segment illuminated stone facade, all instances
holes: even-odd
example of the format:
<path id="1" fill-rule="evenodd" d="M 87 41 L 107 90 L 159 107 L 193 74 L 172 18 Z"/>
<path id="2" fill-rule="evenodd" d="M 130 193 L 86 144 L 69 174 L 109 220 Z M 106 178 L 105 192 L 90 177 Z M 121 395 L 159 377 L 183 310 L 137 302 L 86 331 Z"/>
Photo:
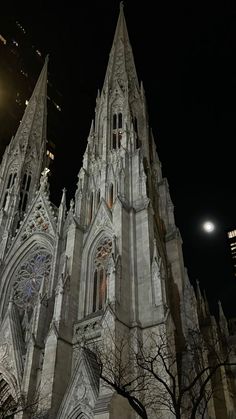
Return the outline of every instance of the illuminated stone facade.
<path id="1" fill-rule="evenodd" d="M 126 401 L 101 383 L 95 364 L 79 349 L 82 339 L 106 339 L 107 324 L 115 336 L 137 334 L 142 340 L 149 331 L 173 336 L 173 351 L 177 352 L 182 341 L 188 341 L 190 330 L 198 330 L 203 322 L 227 335 L 227 327 L 223 312 L 220 310 L 220 326 L 216 326 L 200 293 L 196 297 L 185 270 L 181 246 L 181 235 L 175 224 L 173 204 L 170 197 L 167 179 L 162 177 L 161 165 L 149 123 L 144 90 L 138 80 L 122 7 L 120 12 L 103 87 L 96 100 L 95 120 L 92 122 L 82 167 L 79 171 L 77 191 L 68 211 L 66 207 L 66 193 L 64 189 L 59 209 L 50 203 L 47 173 L 45 169 L 46 139 L 47 59 L 17 132 L 7 148 L 0 167 L 0 322 L 0 382 L 7 384 L 7 399 L 17 399 L 17 394 L 24 394 L 30 401 L 39 389 L 38 416 L 44 411 L 45 417 L 63 419 L 71 418 L 123 419 L 136 417 Z M 235 407 L 226 382 L 221 390 L 223 418 L 234 417 Z M 219 418 L 213 401 L 208 408 L 208 417 Z M 171 414 L 159 413 L 158 418 L 172 418 Z"/>

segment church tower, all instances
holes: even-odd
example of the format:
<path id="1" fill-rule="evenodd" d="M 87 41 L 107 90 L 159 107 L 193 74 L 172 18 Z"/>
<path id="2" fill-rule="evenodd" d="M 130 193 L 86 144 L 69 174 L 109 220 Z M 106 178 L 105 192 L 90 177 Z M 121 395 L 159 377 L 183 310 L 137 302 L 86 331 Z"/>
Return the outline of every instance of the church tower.
<path id="1" fill-rule="evenodd" d="M 46 130 L 47 108 L 46 104 L 47 98 L 47 68 L 48 58 L 46 58 L 45 63 L 38 80 L 33 93 L 29 101 L 15 136 L 12 139 L 5 151 L 0 168 L 0 235 L 4 240 L 4 245 L 2 242 L 0 256 L 2 258 L 11 237 L 18 226 L 28 206 L 38 187 L 40 175 L 45 161 L 46 141 Z"/>
<path id="2" fill-rule="evenodd" d="M 161 165 L 149 121 L 144 89 L 137 76 L 122 3 L 102 89 L 96 97 L 95 117 L 91 124 L 82 166 L 79 171 L 77 190 L 68 210 L 66 206 L 66 190 L 63 189 L 59 208 L 52 204 L 49 197 L 48 170 L 45 166 L 46 134 L 47 58 L 16 134 L 7 148 L 0 166 L 0 410 L 18 408 L 17 419 L 41 418 L 54 419 L 132 419 L 136 417 L 128 402 L 110 387 L 105 386 L 99 375 L 99 368 L 92 350 L 93 345 L 107 345 L 113 358 L 121 342 L 151 344 L 149 336 L 157 336 L 167 341 L 171 336 L 171 353 L 179 353 L 188 340 L 190 329 L 199 330 L 199 317 L 205 318 L 210 316 L 201 296 L 197 299 L 183 263 L 181 235 L 175 224 L 174 213 L 167 180 L 162 175 Z M 224 384 L 225 409 L 229 412 L 234 410 Z M 129 373 L 134 368 L 127 349 L 124 355 Z M 164 412 L 157 417 L 171 419 L 173 414 Z M 213 403 L 211 403 L 211 418 L 216 417 Z"/>

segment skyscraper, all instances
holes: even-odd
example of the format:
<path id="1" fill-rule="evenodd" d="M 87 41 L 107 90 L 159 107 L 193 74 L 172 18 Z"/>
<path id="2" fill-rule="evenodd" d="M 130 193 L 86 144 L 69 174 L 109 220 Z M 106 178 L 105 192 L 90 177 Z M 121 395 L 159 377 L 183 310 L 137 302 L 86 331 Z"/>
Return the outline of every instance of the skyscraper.
<path id="1" fill-rule="evenodd" d="M 22 23 L 13 17 L 10 18 L 2 17 L 0 19 L 1 28 L 0 37 L 0 90 L 1 94 L 0 109 L 0 156 L 2 156 L 5 147 L 8 143 L 9 139 L 15 132 L 18 126 L 33 90 L 39 71 L 42 67 L 44 61 L 43 54 L 40 50 L 34 43 L 31 36 L 28 32 L 28 28 L 23 26 Z M 48 100 L 49 122 L 48 126 L 47 141 L 48 157 L 54 159 L 54 150 L 60 134 L 59 123 L 61 115 L 61 95 L 49 78 L 47 92 Z"/>
<path id="2" fill-rule="evenodd" d="M 236 277 L 236 230 L 232 230 L 227 232 L 228 242 L 230 247 L 230 251 L 232 260 L 234 274 Z"/>
<path id="3" fill-rule="evenodd" d="M 207 304 L 198 287 L 196 296 L 188 278 L 183 259 L 180 233 L 175 223 L 173 205 L 170 197 L 167 179 L 162 176 L 161 166 L 149 122 L 144 89 L 137 76 L 122 5 L 120 11 L 103 87 L 96 100 L 95 118 L 91 125 L 82 166 L 79 171 L 77 189 L 68 211 L 66 207 L 66 193 L 64 189 L 59 209 L 50 202 L 48 177 L 48 170 L 45 164 L 47 129 L 47 58 L 17 131 L 6 150 L 0 168 L 0 272 L 1 276 L 0 291 L 0 395 L 3 409 L 21 393 L 29 404 L 38 392 L 37 406 L 38 413 L 50 418 L 131 418 L 133 412 L 130 404 L 99 378 L 99 366 L 90 352 L 84 350 L 84 344 L 108 342 L 111 358 L 122 340 L 131 341 L 136 336 L 141 348 L 151 334 L 167 341 L 171 338 L 171 353 L 179 360 L 180 351 L 183 356 L 175 367 L 177 380 L 181 382 L 183 370 L 190 368 L 191 360 L 187 351 L 192 339 L 192 331 L 213 336 L 223 335 L 227 339 L 227 323 L 221 308 L 219 326 L 209 312 Z M 235 408 L 232 395 L 233 383 L 224 379 L 226 373 L 223 364 L 218 374 L 219 385 L 216 397 L 206 405 L 209 416 L 216 419 L 221 411 L 226 418 L 234 415 Z M 157 417 L 168 418 L 173 414 L 160 410 Z M 126 352 L 127 364 L 132 366 L 130 354 Z M 208 353 L 204 352 L 204 362 L 208 365 Z M 153 412 L 147 407 L 149 418 L 154 417 Z M 144 387 L 140 399 L 145 399 L 146 395 Z M 127 374 L 133 371 L 127 366 Z"/>

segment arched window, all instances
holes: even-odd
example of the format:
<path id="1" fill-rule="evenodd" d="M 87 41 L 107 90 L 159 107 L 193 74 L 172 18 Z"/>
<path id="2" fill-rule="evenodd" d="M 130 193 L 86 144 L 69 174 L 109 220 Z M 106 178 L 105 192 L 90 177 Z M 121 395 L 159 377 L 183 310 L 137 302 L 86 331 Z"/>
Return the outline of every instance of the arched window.
<path id="1" fill-rule="evenodd" d="M 113 127 L 112 136 L 112 147 L 113 149 L 117 149 L 120 148 L 121 144 L 122 134 L 123 121 L 122 114 L 120 111 L 118 114 L 113 114 L 113 122 L 112 129 Z"/>
<path id="2" fill-rule="evenodd" d="M 51 264 L 51 255 L 45 249 L 36 248 L 20 265 L 16 272 L 14 276 L 13 291 L 13 296 L 15 304 L 21 309 L 25 310 L 34 306 L 41 284 L 43 280 L 47 283 L 49 279 L 50 270 Z"/>
<path id="3" fill-rule="evenodd" d="M 19 204 L 19 210 L 24 212 L 26 209 L 27 204 L 28 200 L 28 196 L 31 182 L 31 174 L 25 173 L 22 181 L 21 188 L 21 198 Z"/>
<path id="4" fill-rule="evenodd" d="M 26 182 L 27 178 L 27 174 L 25 173 L 23 178 L 22 185 L 22 189 L 25 189 Z"/>
<path id="5" fill-rule="evenodd" d="M 92 219 L 93 215 L 93 205 L 94 199 L 93 192 L 91 192 L 89 201 L 88 216 L 88 222 L 90 223 Z"/>
<path id="6" fill-rule="evenodd" d="M 111 256 L 112 246 L 112 241 L 109 237 L 104 237 L 99 243 L 96 250 L 95 255 L 94 265 L 93 282 L 93 300 L 92 311 L 95 312 L 103 308 L 107 298 L 107 272 L 108 262 Z"/>
<path id="7" fill-rule="evenodd" d="M 108 207 L 111 208 L 112 208 L 113 204 L 114 196 L 114 191 L 113 184 L 111 183 L 109 188 L 108 199 Z"/>
<path id="8" fill-rule="evenodd" d="M 12 174 L 12 172 L 9 176 L 8 180 L 7 189 L 11 186 Z"/>
<path id="9" fill-rule="evenodd" d="M 100 189 L 98 189 L 97 194 L 97 199 L 96 206 L 97 208 L 100 202 L 100 197 L 101 193 L 100 195 Z"/>
<path id="10" fill-rule="evenodd" d="M 122 113 L 119 113 L 118 116 L 118 128 L 122 128 Z"/>
<path id="11" fill-rule="evenodd" d="M 3 208 L 5 208 L 6 202 L 7 202 L 8 192 L 6 192 L 4 198 L 3 204 Z"/>
<path id="12" fill-rule="evenodd" d="M 0 399 L 1 403 L 0 408 L 3 415 L 3 416 L 1 414 L 1 417 L 6 417 L 13 418 L 14 416 L 14 411 L 17 411 L 17 403 L 12 396 L 10 386 L 5 379 L 5 378 L 1 372 L 0 375 Z M 3 343 L 2 348 L 4 351 L 4 346 L 8 344 L 4 344 Z M 6 352 L 7 350 L 7 345 L 6 347 Z"/>
<path id="13" fill-rule="evenodd" d="M 133 122 L 134 126 L 134 130 L 136 134 L 136 148 L 139 148 L 140 147 L 140 143 L 138 135 L 138 126 L 137 119 L 138 118 L 134 117 Z"/>
<path id="14" fill-rule="evenodd" d="M 117 127 L 117 116 L 115 113 L 113 116 L 113 129 L 116 129 Z"/>
<path id="15" fill-rule="evenodd" d="M 29 191 L 31 180 L 31 176 L 29 175 L 27 180 L 26 191 Z"/>
<path id="16" fill-rule="evenodd" d="M 7 196 L 8 198 L 10 188 L 12 187 L 15 181 L 16 175 L 16 173 L 11 172 L 8 177 L 6 190 L 4 196 L 3 205 L 2 203 L 2 208 L 6 208 L 5 207 L 7 200 Z"/>

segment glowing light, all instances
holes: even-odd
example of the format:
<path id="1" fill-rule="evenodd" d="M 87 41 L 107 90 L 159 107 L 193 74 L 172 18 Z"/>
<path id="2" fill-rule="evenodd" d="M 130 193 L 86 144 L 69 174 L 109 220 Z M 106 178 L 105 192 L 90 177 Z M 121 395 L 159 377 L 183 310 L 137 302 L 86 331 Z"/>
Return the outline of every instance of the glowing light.
<path id="1" fill-rule="evenodd" d="M 215 225 L 210 221 L 206 221 L 205 223 L 204 221 L 203 227 L 204 231 L 208 233 L 212 233 L 215 229 Z"/>

